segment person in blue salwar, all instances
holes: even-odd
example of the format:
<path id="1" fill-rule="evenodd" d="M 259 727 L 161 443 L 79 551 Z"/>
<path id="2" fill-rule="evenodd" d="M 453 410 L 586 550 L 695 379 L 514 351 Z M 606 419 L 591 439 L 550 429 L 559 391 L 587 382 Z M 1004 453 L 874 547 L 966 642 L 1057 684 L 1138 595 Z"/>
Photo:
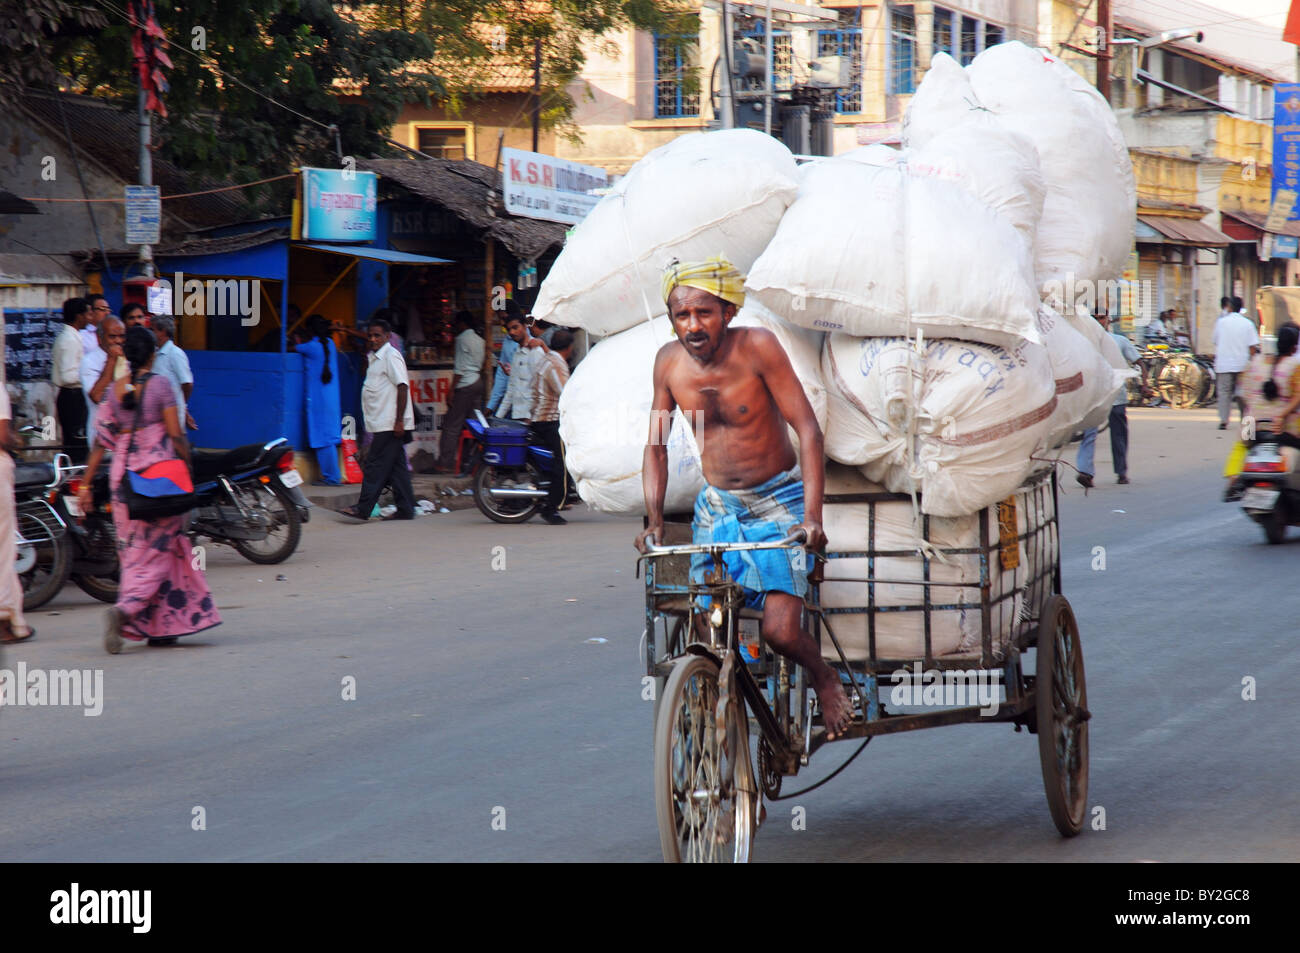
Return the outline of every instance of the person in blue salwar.
<path id="1" fill-rule="evenodd" d="M 341 438 L 340 392 L 338 378 L 338 353 L 331 336 L 329 323 L 320 313 L 309 316 L 306 327 L 311 337 L 295 346 L 295 350 L 304 355 L 306 387 L 306 426 L 309 446 L 316 452 L 321 478 L 316 485 L 341 485 L 341 478 L 338 448 Z"/>

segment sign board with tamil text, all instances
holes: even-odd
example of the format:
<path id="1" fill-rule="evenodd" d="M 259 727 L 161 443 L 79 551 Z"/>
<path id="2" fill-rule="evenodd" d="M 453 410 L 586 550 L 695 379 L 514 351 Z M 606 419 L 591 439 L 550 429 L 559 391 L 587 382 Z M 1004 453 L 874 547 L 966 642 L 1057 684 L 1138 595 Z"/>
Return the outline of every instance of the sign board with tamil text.
<path id="1" fill-rule="evenodd" d="M 305 168 L 300 169 L 302 179 L 301 239 L 331 242 L 371 242 L 377 238 L 377 173 L 347 169 Z"/>
<path id="2" fill-rule="evenodd" d="M 1300 83 L 1274 85 L 1274 109 L 1271 196 L 1271 208 L 1265 227 L 1267 231 L 1279 231 L 1283 222 L 1300 219 L 1300 211 L 1295 200 L 1300 193 Z"/>
<path id="3" fill-rule="evenodd" d="M 505 209 L 510 214 L 567 224 L 579 224 L 601 198 L 592 191 L 607 189 L 610 177 L 605 170 L 541 154 L 506 147 L 502 150 Z"/>
<path id="4" fill-rule="evenodd" d="M 161 206 L 161 189 L 156 186 L 129 185 L 125 187 L 125 219 L 126 233 L 125 240 L 127 244 L 158 244 L 160 240 Z"/>

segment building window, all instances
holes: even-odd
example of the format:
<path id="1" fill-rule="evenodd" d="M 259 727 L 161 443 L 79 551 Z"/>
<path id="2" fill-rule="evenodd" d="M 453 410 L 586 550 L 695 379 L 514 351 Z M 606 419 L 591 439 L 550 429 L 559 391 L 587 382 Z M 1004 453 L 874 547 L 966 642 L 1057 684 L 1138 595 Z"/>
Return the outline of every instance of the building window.
<path id="1" fill-rule="evenodd" d="M 916 36 L 915 23 L 911 6 L 891 8 L 891 35 L 888 92 L 895 95 L 915 93 Z"/>
<path id="2" fill-rule="evenodd" d="M 984 26 L 984 33 L 983 48 L 986 49 L 1004 42 L 1004 29 L 1000 26 L 986 23 Z"/>
<path id="3" fill-rule="evenodd" d="M 960 20 L 961 27 L 960 38 L 960 52 L 959 61 L 963 66 L 971 63 L 979 51 L 980 23 L 973 18 L 962 16 Z"/>
<path id="4" fill-rule="evenodd" d="M 655 118 L 699 116 L 700 110 L 700 98 L 698 90 L 688 91 L 689 80 L 695 68 L 694 59 L 698 44 L 698 37 L 674 37 L 654 35 L 655 57 Z"/>
<path id="5" fill-rule="evenodd" d="M 772 35 L 773 53 L 772 59 L 773 89 L 779 91 L 789 91 L 793 86 L 793 50 L 791 33 L 774 30 Z M 764 50 L 766 42 L 766 27 L 762 20 L 757 20 L 753 26 L 741 33 L 742 36 L 756 41 L 760 50 Z M 761 81 L 755 84 L 755 88 L 761 89 L 763 85 Z"/>
<path id="6" fill-rule="evenodd" d="M 819 30 L 817 34 L 817 57 L 838 56 L 848 58 L 850 65 L 849 80 L 851 86 L 837 91 L 835 109 L 837 113 L 858 113 L 862 111 L 861 102 L 861 94 L 863 73 L 862 34 L 860 28 L 846 28 L 834 30 Z"/>
<path id="7" fill-rule="evenodd" d="M 416 126 L 416 149 L 420 152 L 432 157 L 453 160 L 463 160 L 469 158 L 468 142 L 469 130 L 464 127 L 438 127 Z"/>
<path id="8" fill-rule="evenodd" d="M 943 52 L 955 58 L 958 52 L 954 42 L 953 12 L 936 7 L 933 13 L 933 53 Z"/>

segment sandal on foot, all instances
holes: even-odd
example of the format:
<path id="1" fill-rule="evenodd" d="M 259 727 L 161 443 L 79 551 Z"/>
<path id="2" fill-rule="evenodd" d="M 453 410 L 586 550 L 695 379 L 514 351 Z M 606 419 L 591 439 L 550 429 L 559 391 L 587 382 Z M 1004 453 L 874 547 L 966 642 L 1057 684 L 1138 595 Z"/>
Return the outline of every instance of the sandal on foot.
<path id="1" fill-rule="evenodd" d="M 2 635 L 0 635 L 0 644 L 15 644 L 31 640 L 36 634 L 35 628 L 29 626 L 26 635 L 19 636 L 15 635 L 11 626 L 6 625 Z"/>

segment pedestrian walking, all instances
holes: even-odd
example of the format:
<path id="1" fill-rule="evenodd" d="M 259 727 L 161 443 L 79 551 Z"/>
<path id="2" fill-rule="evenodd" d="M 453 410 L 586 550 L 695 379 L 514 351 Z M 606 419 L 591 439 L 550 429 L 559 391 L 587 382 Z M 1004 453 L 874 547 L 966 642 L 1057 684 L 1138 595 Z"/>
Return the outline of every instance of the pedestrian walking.
<path id="1" fill-rule="evenodd" d="M 1118 391 L 1109 413 L 1108 421 L 1112 453 L 1112 461 L 1118 484 L 1129 484 L 1127 461 L 1128 442 L 1127 399 L 1127 389 L 1122 387 Z M 1097 428 L 1085 430 L 1076 461 L 1078 472 L 1075 479 L 1086 488 L 1094 486 L 1095 468 L 1094 459 Z M 1139 366 L 1140 353 L 1126 335 L 1111 331 L 1123 357 L 1132 366 Z M 1108 329 L 1109 319 L 1105 311 L 1094 315 L 1102 327 Z M 1140 385 L 1145 390 L 1146 382 L 1144 377 Z"/>
<path id="2" fill-rule="evenodd" d="M 172 384 L 177 401 L 178 415 L 187 429 L 197 430 L 197 425 L 188 409 L 192 395 L 194 379 L 189 360 L 186 354 L 175 342 L 175 318 L 170 315 L 157 315 L 152 318 L 149 325 L 155 336 L 158 346 L 154 364 L 155 373 L 166 377 Z"/>
<path id="3" fill-rule="evenodd" d="M 1235 400 L 1241 414 L 1245 415 L 1245 403 L 1238 394 L 1241 375 L 1248 365 L 1252 356 L 1260 352 L 1260 340 L 1254 324 L 1243 312 L 1244 304 L 1241 298 L 1234 296 L 1229 303 L 1233 310 L 1220 316 L 1216 323 L 1214 333 L 1215 357 L 1214 363 L 1220 423 L 1218 429 L 1225 430 L 1230 421 L 1232 406 Z"/>
<path id="4" fill-rule="evenodd" d="M 377 319 L 370 323 L 368 366 L 362 393 L 362 406 L 365 425 L 373 438 L 365 460 L 362 486 L 357 504 L 339 511 L 344 515 L 362 521 L 367 520 L 385 486 L 392 487 L 397 512 L 385 519 L 414 519 L 414 495 L 405 453 L 405 444 L 411 441 L 415 422 L 410 396 L 409 376 L 402 355 L 388 342 L 391 329 L 384 320 Z"/>
<path id="5" fill-rule="evenodd" d="M 84 513 L 92 510 L 91 488 L 105 451 L 114 453 L 110 470 L 111 503 L 120 564 L 119 596 L 115 605 L 107 610 L 104 644 L 109 654 L 119 654 L 125 639 L 161 646 L 220 624 L 220 617 L 202 570 L 194 567 L 190 542 L 185 530 L 186 514 L 145 520 L 130 518 L 124 481 L 127 470 L 140 471 L 158 463 L 179 458 L 190 466 L 190 451 L 179 416 L 172 386 L 152 371 L 157 348 L 154 333 L 140 326 L 127 332 L 124 348 L 131 372 L 128 377 L 115 381 L 97 414 L 96 444 L 87 465 L 78 499 Z"/>
<path id="6" fill-rule="evenodd" d="M 440 438 L 440 453 L 436 472 L 454 474 L 458 472 L 456 456 L 458 443 L 465 420 L 472 411 L 482 404 L 485 390 L 481 372 L 484 362 L 485 346 L 476 326 L 477 322 L 469 312 L 461 310 L 455 315 L 454 326 L 457 333 L 455 340 L 455 358 L 452 383 L 452 398 L 442 422 Z"/>
<path id="7" fill-rule="evenodd" d="M 552 338 L 551 348 L 545 350 L 533 374 L 533 405 L 529 427 L 537 443 L 551 451 L 553 457 L 550 489 L 540 514 L 544 521 L 553 525 L 561 525 L 567 522 L 558 512 L 565 499 L 567 476 L 562 442 L 559 433 L 559 416 L 558 405 L 561 393 L 569 377 L 568 358 L 572 355 L 573 335 L 565 329 L 557 329 Z"/>
<path id="8" fill-rule="evenodd" d="M 85 462 L 87 449 L 86 430 L 87 409 L 81 385 L 80 368 L 84 347 L 82 332 L 89 324 L 92 307 L 87 299 L 76 297 L 65 300 L 62 308 L 63 323 L 52 348 L 51 382 L 56 389 L 56 412 L 61 432 L 61 441 L 73 463 L 78 465 Z"/>
<path id="9" fill-rule="evenodd" d="M 295 350 L 304 356 L 306 391 L 306 419 L 308 444 L 315 452 L 321 477 L 315 485 L 340 485 L 342 481 L 338 447 L 341 441 L 342 426 L 337 350 L 332 339 L 332 325 L 323 315 L 313 314 L 308 320 L 306 330 L 310 337 L 295 345 Z"/>
<path id="10" fill-rule="evenodd" d="M 16 436 L 12 429 L 12 415 L 10 402 L 4 382 L 0 378 L 0 643 L 15 643 L 25 641 L 34 636 L 35 630 L 26 623 L 23 612 L 23 589 L 16 571 L 16 542 L 17 530 L 14 489 L 14 459 L 10 451 L 16 446 Z"/>

